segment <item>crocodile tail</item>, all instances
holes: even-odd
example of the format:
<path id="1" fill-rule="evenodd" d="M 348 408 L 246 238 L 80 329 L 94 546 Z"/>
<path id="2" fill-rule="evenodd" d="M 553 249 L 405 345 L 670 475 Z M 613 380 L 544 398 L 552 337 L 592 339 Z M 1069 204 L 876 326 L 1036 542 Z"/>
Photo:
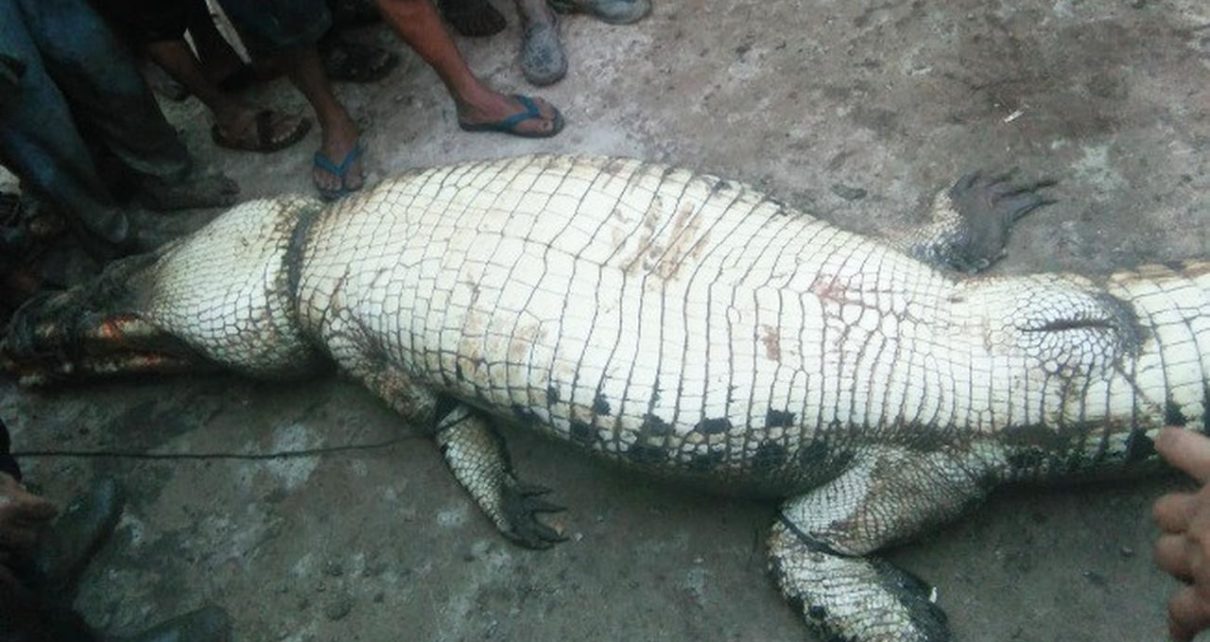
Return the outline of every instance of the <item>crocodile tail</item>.
<path id="1" fill-rule="evenodd" d="M 1130 365 L 1130 376 L 1139 394 L 1149 401 L 1151 417 L 1135 423 L 1146 425 L 1150 433 L 1156 424 L 1188 427 L 1210 433 L 1210 328 L 1210 261 L 1188 261 L 1164 265 L 1150 264 L 1114 274 L 1105 285 L 1110 294 L 1129 304 L 1133 310 L 1141 339 L 1137 356 Z"/>

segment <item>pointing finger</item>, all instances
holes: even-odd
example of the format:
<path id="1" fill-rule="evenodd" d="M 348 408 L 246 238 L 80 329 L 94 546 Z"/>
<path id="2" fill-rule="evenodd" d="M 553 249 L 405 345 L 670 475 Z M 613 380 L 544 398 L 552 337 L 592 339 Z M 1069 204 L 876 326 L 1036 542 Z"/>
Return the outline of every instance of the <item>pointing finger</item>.
<path id="1" fill-rule="evenodd" d="M 1160 529 L 1167 533 L 1177 534 L 1186 531 L 1196 509 L 1196 496 L 1188 493 L 1172 493 L 1161 497 L 1153 504 L 1153 518 Z"/>
<path id="2" fill-rule="evenodd" d="M 1189 544 L 1184 536 L 1167 534 L 1158 538 L 1154 547 L 1154 558 L 1156 565 L 1166 572 L 1183 581 L 1190 579 L 1192 575 L 1191 561 L 1189 553 Z"/>
<path id="3" fill-rule="evenodd" d="M 1202 630 L 1210 624 L 1210 611 L 1193 586 L 1183 588 L 1172 597 L 1168 604 L 1169 626 L 1170 634 L 1175 642 L 1190 642 Z"/>

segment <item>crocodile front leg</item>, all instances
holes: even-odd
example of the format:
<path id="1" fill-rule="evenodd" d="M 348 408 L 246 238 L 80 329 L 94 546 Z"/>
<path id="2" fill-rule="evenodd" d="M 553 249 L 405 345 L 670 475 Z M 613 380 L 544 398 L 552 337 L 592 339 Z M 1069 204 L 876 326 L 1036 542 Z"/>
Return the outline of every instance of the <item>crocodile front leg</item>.
<path id="1" fill-rule="evenodd" d="M 1040 194 L 1039 190 L 1053 185 L 1054 181 L 1014 182 L 1013 172 L 997 175 L 974 172 L 962 177 L 951 187 L 938 193 L 934 199 L 930 214 L 930 222 L 890 240 L 896 248 L 934 267 L 972 273 L 984 270 L 1002 257 L 1012 225 L 1032 211 L 1053 201 Z"/>
<path id="2" fill-rule="evenodd" d="M 950 639 L 944 613 L 933 603 L 927 585 L 884 560 L 864 556 L 954 517 L 985 495 L 991 479 L 992 460 L 971 450 L 922 452 L 899 447 L 880 447 L 860 458 L 836 480 L 784 504 L 770 537 L 770 567 L 785 597 L 800 609 L 807 622 L 840 640 L 859 642 L 938 642 Z"/>
<path id="3" fill-rule="evenodd" d="M 406 419 L 432 433 L 452 473 L 504 536 L 520 545 L 535 549 L 547 548 L 565 538 L 536 518 L 539 513 L 564 510 L 540 498 L 548 489 L 517 481 L 503 440 L 495 431 L 490 421 L 480 412 L 460 403 L 447 404 L 427 387 L 420 385 L 399 369 L 379 361 L 368 367 L 362 365 L 349 372 Z M 363 359 L 360 364 L 370 363 Z"/>
<path id="4" fill-rule="evenodd" d="M 347 374 L 373 392 L 410 423 L 433 435 L 452 473 L 505 537 L 520 545 L 537 549 L 546 548 L 565 539 L 557 532 L 537 519 L 540 513 L 559 511 L 563 509 L 540 498 L 548 489 L 518 481 L 514 473 L 503 440 L 496 434 L 490 419 L 483 413 L 435 392 L 428 386 L 416 380 L 389 357 L 388 353 L 365 327 L 337 314 L 329 324 L 325 338 L 330 352 Z"/>
<path id="5" fill-rule="evenodd" d="M 457 405 L 439 421 L 435 436 L 442 453 L 450 469 L 504 536 L 518 544 L 529 548 L 543 549 L 565 540 L 564 536 L 538 519 L 538 514 L 558 512 L 565 509 L 540 497 L 550 491 L 546 488 L 521 482 L 516 478 L 503 440 L 495 431 L 489 420 L 480 412 L 463 405 Z"/>

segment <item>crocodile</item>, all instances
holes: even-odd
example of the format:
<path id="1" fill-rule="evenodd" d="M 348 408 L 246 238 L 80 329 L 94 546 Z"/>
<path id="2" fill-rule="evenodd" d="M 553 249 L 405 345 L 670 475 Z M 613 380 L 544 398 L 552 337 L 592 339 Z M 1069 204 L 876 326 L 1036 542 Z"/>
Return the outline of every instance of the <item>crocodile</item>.
<path id="1" fill-rule="evenodd" d="M 879 551 L 956 518 L 1001 484 L 1121 475 L 1158 466 L 1151 439 L 1165 425 L 1210 428 L 1210 262 L 1146 265 L 1095 279 L 1070 274 L 976 275 L 1002 255 L 1011 224 L 1048 201 L 1044 183 L 976 171 L 936 194 L 923 225 L 883 239 L 841 230 L 741 182 L 631 159 L 538 155 L 413 170 L 332 205 L 293 195 L 236 205 L 193 234 L 152 252 L 113 263 L 89 285 L 32 299 L 16 315 L 0 348 L 2 366 L 29 385 L 117 373 L 225 369 L 270 380 L 304 376 L 332 365 L 373 392 L 409 422 L 429 430 L 454 476 L 503 535 L 526 547 L 545 548 L 564 538 L 543 517 L 562 508 L 515 474 L 497 430 L 503 422 L 524 425 L 626 466 L 720 490 L 781 499 L 768 535 L 769 568 L 782 593 L 808 624 L 836 640 L 937 642 L 951 636 L 927 584 L 878 556 Z"/>

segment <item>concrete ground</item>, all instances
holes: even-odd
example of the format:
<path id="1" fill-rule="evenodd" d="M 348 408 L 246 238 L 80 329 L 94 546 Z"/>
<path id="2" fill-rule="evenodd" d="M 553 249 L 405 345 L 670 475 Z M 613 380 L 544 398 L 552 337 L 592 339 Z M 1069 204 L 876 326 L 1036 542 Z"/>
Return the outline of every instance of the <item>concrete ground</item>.
<path id="1" fill-rule="evenodd" d="M 412 166 L 541 150 L 608 153 L 665 160 L 751 182 L 838 225 L 872 234 L 914 223 L 929 195 L 968 168 L 1020 166 L 1026 174 L 1059 177 L 1058 203 L 1022 222 L 998 271 L 1069 270 L 1091 275 L 1142 262 L 1210 255 L 1210 9 L 1201 0 L 1017 0 L 883 1 L 656 0 L 655 14 L 635 27 L 610 27 L 579 16 L 563 20 L 571 66 L 567 79 L 541 94 L 564 109 L 568 130 L 553 140 L 531 141 L 458 131 L 452 106 L 434 75 L 382 27 L 354 34 L 401 51 L 403 67 L 379 85 L 340 87 L 340 94 L 365 126 L 372 181 Z M 527 479 L 551 486 L 569 511 L 556 520 L 572 539 L 545 553 L 518 549 L 501 539 L 452 480 L 431 443 L 413 438 L 373 450 L 273 461 L 154 461 L 52 458 L 27 460 L 28 473 L 50 497 L 63 502 L 102 474 L 121 478 L 131 497 L 120 525 L 84 578 L 76 604 L 92 623 L 112 633 L 130 633 L 159 618 L 214 601 L 234 615 L 240 640 L 798 640 L 811 638 L 764 572 L 763 543 L 774 505 L 712 496 L 631 476 L 515 430 L 508 435 L 517 467 Z M 1087 641 L 1161 639 L 1166 595 L 1175 586 L 1150 565 L 1149 501 L 1180 480 L 1162 479 L 1051 489 L 1020 489 L 999 494 L 962 521 L 890 554 L 894 560 L 936 585 L 958 641 Z M 130 449 L 154 452 L 257 452 L 385 441 L 413 431 L 362 389 L 330 378 L 284 386 L 221 376 L 113 383 L 36 393 L 0 381 L 0 414 L 14 429 L 18 449 Z M 208 142 L 205 111 L 194 101 L 167 107 L 197 155 L 239 179 L 247 197 L 310 189 L 308 169 L 317 134 L 291 150 L 267 156 L 218 151 Z M 511 26 L 493 39 L 461 42 L 473 68 L 498 87 L 529 92 L 515 64 L 519 28 L 508 5 Z M 304 110 L 302 99 L 281 81 L 253 94 L 254 100 Z M 215 212 L 177 216 L 172 224 L 197 226 Z"/>

